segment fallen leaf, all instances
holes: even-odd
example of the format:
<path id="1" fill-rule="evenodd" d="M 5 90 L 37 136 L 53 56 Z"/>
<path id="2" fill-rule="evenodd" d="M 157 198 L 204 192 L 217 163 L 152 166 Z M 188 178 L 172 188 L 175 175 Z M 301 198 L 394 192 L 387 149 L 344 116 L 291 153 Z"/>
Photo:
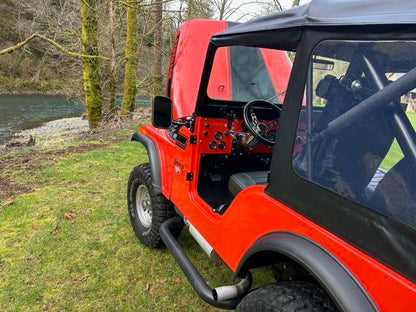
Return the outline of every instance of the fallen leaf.
<path id="1" fill-rule="evenodd" d="M 74 213 L 65 213 L 63 214 L 64 218 L 69 219 L 67 220 L 75 218 L 76 214 Z"/>
<path id="2" fill-rule="evenodd" d="M 0 210 L 1 210 L 6 207 L 14 204 L 14 202 L 13 198 L 8 198 L 10 199 L 7 199 L 5 203 L 1 206 L 0 205 Z"/>
<path id="3" fill-rule="evenodd" d="M 148 283 L 146 285 L 146 291 L 148 291 L 148 293 L 151 289 L 151 285 L 152 284 Z"/>
<path id="4" fill-rule="evenodd" d="M 89 273 L 84 273 L 83 275 L 76 279 L 77 280 L 83 282 L 87 280 L 90 275 Z"/>

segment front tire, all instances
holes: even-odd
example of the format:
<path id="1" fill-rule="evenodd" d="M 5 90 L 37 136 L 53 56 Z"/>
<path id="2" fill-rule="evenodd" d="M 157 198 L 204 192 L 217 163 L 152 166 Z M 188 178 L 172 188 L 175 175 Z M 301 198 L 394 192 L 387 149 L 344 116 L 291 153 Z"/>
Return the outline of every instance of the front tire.
<path id="1" fill-rule="evenodd" d="M 252 312 L 256 311 L 273 312 L 332 312 L 336 311 L 335 306 L 329 297 L 322 288 L 311 283 L 299 281 L 293 281 L 291 282 L 283 282 L 264 286 L 253 291 L 243 298 L 236 310 L 238 312 Z"/>
<path id="2" fill-rule="evenodd" d="M 156 193 L 152 184 L 150 168 L 149 163 L 145 163 L 134 168 L 131 173 L 128 181 L 127 194 L 128 212 L 133 229 L 140 242 L 146 246 L 153 248 L 159 247 L 163 245 L 159 232 L 160 224 L 176 215 L 172 203 L 162 195 L 164 194 Z M 182 228 L 179 228 L 174 235 L 179 236 Z"/>

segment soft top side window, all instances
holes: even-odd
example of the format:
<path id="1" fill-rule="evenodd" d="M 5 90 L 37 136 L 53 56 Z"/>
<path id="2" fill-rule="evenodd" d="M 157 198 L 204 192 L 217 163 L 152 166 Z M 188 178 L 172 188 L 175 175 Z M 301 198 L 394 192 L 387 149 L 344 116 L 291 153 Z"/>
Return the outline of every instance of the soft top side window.
<path id="1" fill-rule="evenodd" d="M 389 102 L 370 103 L 371 97 L 384 90 L 386 86 L 397 80 L 416 67 L 416 42 L 394 42 L 333 41 L 323 41 L 315 48 L 311 61 L 310 77 L 311 85 L 307 86 L 307 105 L 303 106 L 298 125 L 298 134 L 293 157 L 294 170 L 300 176 L 344 197 L 359 203 L 376 212 L 395 219 L 416 229 L 416 159 L 408 147 L 416 145 L 415 135 L 416 115 L 415 110 L 416 80 L 413 89 Z M 373 106 L 364 107 L 368 103 Z"/>

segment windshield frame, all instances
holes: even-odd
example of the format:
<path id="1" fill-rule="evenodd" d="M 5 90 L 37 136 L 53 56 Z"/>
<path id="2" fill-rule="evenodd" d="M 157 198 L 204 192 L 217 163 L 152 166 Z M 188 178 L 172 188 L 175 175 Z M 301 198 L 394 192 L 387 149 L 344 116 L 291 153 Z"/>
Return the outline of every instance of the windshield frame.
<path id="1" fill-rule="evenodd" d="M 243 107 L 249 102 L 247 101 L 216 99 L 210 98 L 208 94 L 208 88 L 217 50 L 221 48 L 231 48 L 237 45 L 230 45 L 218 46 L 212 41 L 211 41 L 208 48 L 200 85 L 197 100 L 195 112 L 195 116 L 201 116 L 206 118 L 211 117 L 225 117 L 227 111 L 233 111 L 238 117 L 242 117 Z M 279 51 L 286 52 L 277 48 L 272 48 L 266 44 L 264 46 L 260 45 L 238 45 L 240 47 L 275 50 Z M 286 95 L 286 90 L 277 90 L 273 97 L 278 96 L 282 94 Z M 281 108 L 284 103 L 275 104 Z M 290 79 L 291 72 L 288 81 Z M 288 59 L 290 61 L 289 56 Z"/>

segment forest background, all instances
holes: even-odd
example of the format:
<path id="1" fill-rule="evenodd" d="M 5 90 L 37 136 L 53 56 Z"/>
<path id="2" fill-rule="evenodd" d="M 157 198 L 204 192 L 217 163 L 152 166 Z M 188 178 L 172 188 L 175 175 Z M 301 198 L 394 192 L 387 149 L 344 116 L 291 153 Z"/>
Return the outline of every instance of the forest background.
<path id="1" fill-rule="evenodd" d="M 251 1 L 229 0 L 36 0 L 0 0 L 0 81 L 0 93 L 33 94 L 64 94 L 77 95 L 84 100 L 90 128 L 95 128 L 103 118 L 107 119 L 117 116 L 128 116 L 134 109 L 135 96 L 150 96 L 163 93 L 165 73 L 170 54 L 170 50 L 178 26 L 188 19 L 199 18 L 210 18 L 237 21 L 245 21 L 257 16 L 299 5 L 299 0 L 259 0 Z M 116 106 L 116 96 L 123 98 L 121 107 Z"/>

